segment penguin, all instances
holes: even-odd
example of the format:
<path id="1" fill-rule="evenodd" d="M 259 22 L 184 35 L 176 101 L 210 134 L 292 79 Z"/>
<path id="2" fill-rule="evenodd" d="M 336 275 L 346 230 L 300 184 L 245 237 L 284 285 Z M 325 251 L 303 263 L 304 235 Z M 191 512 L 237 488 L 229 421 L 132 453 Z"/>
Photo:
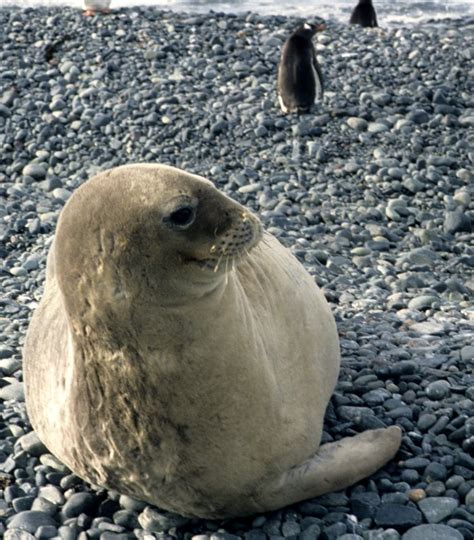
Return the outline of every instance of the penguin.
<path id="1" fill-rule="evenodd" d="M 376 13 L 375 9 L 372 4 L 372 0 L 359 0 L 359 3 L 355 7 L 351 15 L 349 23 L 359 25 L 363 27 L 378 27 Z"/>
<path id="2" fill-rule="evenodd" d="M 82 13 L 87 16 L 92 16 L 99 12 L 103 14 L 111 13 L 109 7 L 111 3 L 111 0 L 84 0 L 84 5 L 85 11 Z"/>
<path id="3" fill-rule="evenodd" d="M 280 106 L 284 113 L 306 113 L 310 111 L 315 99 L 319 100 L 323 99 L 324 85 L 321 70 L 316 58 L 316 52 L 311 39 L 317 31 L 324 30 L 325 26 L 306 23 L 296 29 L 283 46 L 278 71 L 277 89 Z"/>

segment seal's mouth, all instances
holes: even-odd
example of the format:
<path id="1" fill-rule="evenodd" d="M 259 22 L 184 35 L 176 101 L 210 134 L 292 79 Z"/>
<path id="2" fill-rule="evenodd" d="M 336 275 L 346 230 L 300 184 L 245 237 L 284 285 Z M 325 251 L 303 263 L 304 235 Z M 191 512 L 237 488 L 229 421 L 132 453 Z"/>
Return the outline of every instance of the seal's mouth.
<path id="1" fill-rule="evenodd" d="M 216 238 L 215 242 L 210 246 L 208 255 L 201 258 L 185 257 L 184 262 L 199 266 L 202 270 L 217 272 L 221 269 L 227 271 L 234 268 L 237 264 L 248 256 L 253 248 L 258 244 L 262 237 L 263 233 L 263 228 L 259 220 L 249 214 L 244 212 L 237 224 L 228 229 L 225 233 Z"/>

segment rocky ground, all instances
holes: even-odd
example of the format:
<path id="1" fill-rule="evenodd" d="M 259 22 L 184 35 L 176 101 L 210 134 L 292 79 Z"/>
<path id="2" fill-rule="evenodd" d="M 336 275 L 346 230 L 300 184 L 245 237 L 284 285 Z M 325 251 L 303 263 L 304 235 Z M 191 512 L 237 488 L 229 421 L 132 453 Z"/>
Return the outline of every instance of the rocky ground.
<path id="1" fill-rule="evenodd" d="M 278 110 L 275 89 L 276 70 L 281 45 L 298 21 L 289 18 L 215 14 L 195 16 L 135 8 L 88 20 L 72 9 L 18 10 L 4 7 L 0 12 L 0 282 L 0 534 L 8 540 L 50 539 L 113 540 L 168 538 L 227 540 L 333 539 L 346 540 L 460 540 L 474 537 L 474 358 L 472 158 L 474 113 L 472 21 L 454 21 L 409 28 L 373 31 L 332 24 L 315 40 L 327 86 L 326 98 L 311 115 L 286 117 Z M 345 491 L 311 500 L 274 513 L 220 522 L 181 519 L 120 495 L 88 487 L 49 454 L 32 432 L 25 412 L 21 365 L 21 347 L 32 311 L 42 294 L 46 253 L 59 212 L 73 190 L 94 172 L 120 164 L 140 161 L 164 162 L 201 174 L 258 214 L 264 223 L 306 265 L 331 302 L 339 327 L 343 359 L 340 382 L 327 411 L 325 441 L 394 422 L 404 428 L 403 446 L 395 460 L 374 476 Z"/>

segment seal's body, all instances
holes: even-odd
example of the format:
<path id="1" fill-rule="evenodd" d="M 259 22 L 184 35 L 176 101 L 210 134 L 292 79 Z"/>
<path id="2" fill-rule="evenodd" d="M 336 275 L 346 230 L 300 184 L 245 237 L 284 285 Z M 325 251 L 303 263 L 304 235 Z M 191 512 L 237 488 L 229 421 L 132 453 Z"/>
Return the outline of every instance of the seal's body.
<path id="1" fill-rule="evenodd" d="M 34 428 L 48 449 L 84 479 L 184 515 L 217 518 L 261 512 L 344 487 L 372 473 L 394 455 L 401 441 L 398 427 L 376 430 L 319 447 L 325 410 L 339 371 L 339 348 L 335 323 L 323 294 L 297 260 L 271 234 L 263 233 L 258 219 L 201 178 L 170 167 L 149 165 L 119 167 L 94 177 L 73 194 L 62 213 L 48 260 L 45 293 L 31 321 L 23 354 L 27 407 Z"/>
<path id="2" fill-rule="evenodd" d="M 375 8 L 373 7 L 372 0 L 359 0 L 358 4 L 354 8 L 350 18 L 350 24 L 359 25 L 363 27 L 378 27 L 378 26 Z"/>
<path id="3" fill-rule="evenodd" d="M 324 85 L 321 70 L 316 58 L 316 52 L 311 39 L 317 31 L 324 29 L 324 25 L 316 25 L 305 23 L 292 34 L 284 44 L 278 69 L 278 97 L 281 109 L 285 113 L 309 113 L 315 101 L 323 98 Z"/>
<path id="4" fill-rule="evenodd" d="M 110 13 L 110 8 L 111 0 L 84 0 L 85 15 L 91 16 L 98 12 L 103 13 Z"/>

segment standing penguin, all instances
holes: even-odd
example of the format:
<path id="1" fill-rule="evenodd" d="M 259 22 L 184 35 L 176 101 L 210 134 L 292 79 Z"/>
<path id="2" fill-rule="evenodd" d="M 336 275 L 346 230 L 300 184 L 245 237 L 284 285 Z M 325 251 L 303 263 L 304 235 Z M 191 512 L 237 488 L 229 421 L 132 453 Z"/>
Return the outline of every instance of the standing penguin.
<path id="1" fill-rule="evenodd" d="M 359 2 L 352 12 L 351 17 L 349 23 L 359 25 L 363 27 L 378 27 L 377 19 L 375 9 L 372 4 L 372 0 L 359 0 Z"/>
<path id="2" fill-rule="evenodd" d="M 308 113 L 315 100 L 322 100 L 324 90 L 321 70 L 316 58 L 316 52 L 311 38 L 317 31 L 324 30 L 325 26 L 305 23 L 292 34 L 284 44 L 278 69 L 278 97 L 281 108 L 284 113 Z"/>

